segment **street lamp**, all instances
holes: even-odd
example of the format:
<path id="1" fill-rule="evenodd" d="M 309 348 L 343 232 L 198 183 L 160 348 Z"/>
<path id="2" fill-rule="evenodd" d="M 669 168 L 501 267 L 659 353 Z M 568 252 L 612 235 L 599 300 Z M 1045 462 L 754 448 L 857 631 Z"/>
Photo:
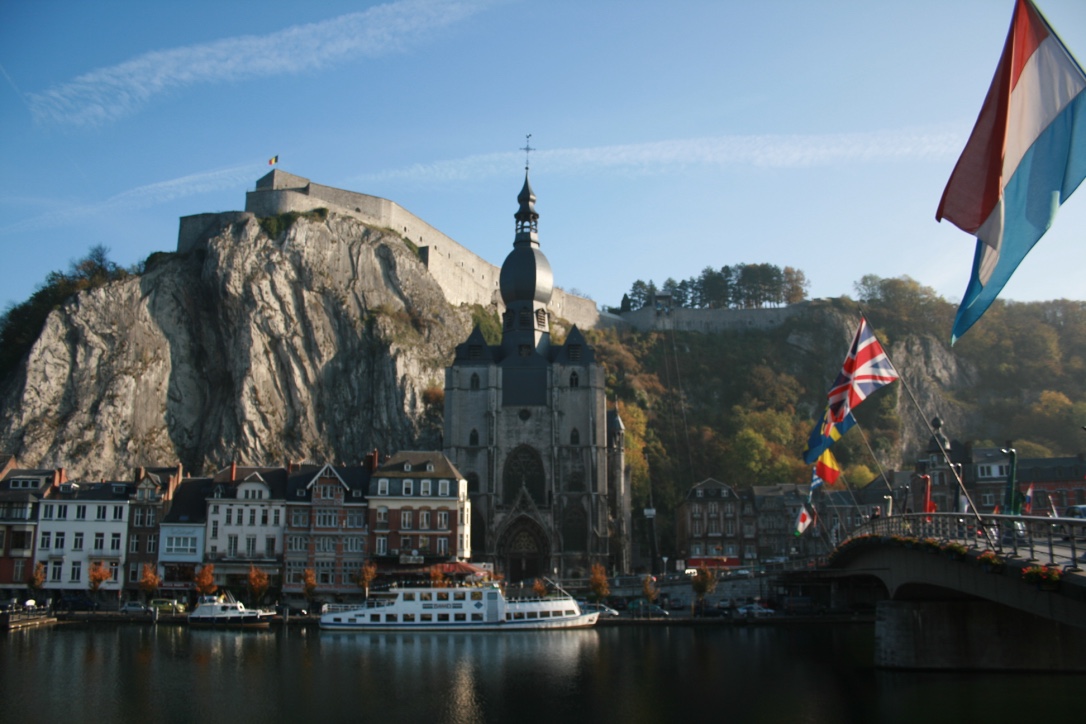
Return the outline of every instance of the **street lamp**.
<path id="1" fill-rule="evenodd" d="M 1016 515 L 1020 512 L 1017 508 L 1017 483 L 1016 479 L 1017 467 L 1017 454 L 1015 448 L 1002 448 L 1001 452 L 1009 457 L 1010 462 L 1005 493 L 1004 506 L 1005 512 L 1009 515 Z"/>

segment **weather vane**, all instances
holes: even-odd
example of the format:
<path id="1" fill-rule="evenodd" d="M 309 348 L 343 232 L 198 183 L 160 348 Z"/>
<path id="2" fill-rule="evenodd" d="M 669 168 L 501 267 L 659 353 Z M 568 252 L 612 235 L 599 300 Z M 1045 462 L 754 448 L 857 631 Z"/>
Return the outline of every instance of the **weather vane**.
<path id="1" fill-rule="evenodd" d="M 536 150 L 530 146 L 530 139 L 532 134 L 528 133 L 530 134 L 526 134 L 526 146 L 518 150 L 524 150 L 526 154 L 526 161 L 525 170 L 528 171 L 529 167 L 529 155 L 531 151 Z"/>

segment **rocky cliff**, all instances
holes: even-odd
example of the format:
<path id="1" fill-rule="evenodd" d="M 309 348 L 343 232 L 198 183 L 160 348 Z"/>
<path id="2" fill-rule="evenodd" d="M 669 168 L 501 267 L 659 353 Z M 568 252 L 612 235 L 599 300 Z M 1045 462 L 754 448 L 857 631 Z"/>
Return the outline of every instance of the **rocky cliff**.
<path id="1" fill-rule="evenodd" d="M 423 391 L 443 388 L 443 370 L 454 346 L 470 333 L 470 312 L 450 306 L 433 279 L 400 237 L 341 215 L 306 215 L 272 239 L 252 216 L 235 221 L 200 248 L 184 255 L 156 255 L 143 275 L 83 293 L 50 316 L 24 367 L 8 382 L 0 406 L 0 450 L 14 452 L 24 464 L 66 466 L 84 480 L 125 475 L 132 466 L 180 461 L 191 471 L 214 469 L 234 459 L 252 464 L 282 464 L 288 460 L 357 461 L 371 448 L 440 447 L 440 395 L 427 406 Z"/>

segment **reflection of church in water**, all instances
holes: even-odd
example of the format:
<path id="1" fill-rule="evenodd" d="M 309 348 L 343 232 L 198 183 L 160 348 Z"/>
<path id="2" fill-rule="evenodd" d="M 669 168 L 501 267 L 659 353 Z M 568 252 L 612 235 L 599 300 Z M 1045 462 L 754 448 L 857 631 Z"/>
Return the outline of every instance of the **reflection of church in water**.
<path id="1" fill-rule="evenodd" d="M 606 409 L 603 372 L 581 332 L 574 326 L 562 345 L 551 344 L 548 305 L 552 295 L 553 277 L 549 263 L 539 247 L 535 198 L 527 177 L 518 198 L 514 247 L 500 270 L 500 290 L 505 306 L 501 344 L 489 346 L 478 328 L 456 350 L 454 363 L 446 370 L 444 451 L 468 481 L 472 504 L 472 560 L 490 562 L 512 582 L 541 575 L 585 576 L 593 563 L 603 563 L 610 572 L 629 570 L 630 495 L 624 459 L 623 425 L 616 411 Z"/>

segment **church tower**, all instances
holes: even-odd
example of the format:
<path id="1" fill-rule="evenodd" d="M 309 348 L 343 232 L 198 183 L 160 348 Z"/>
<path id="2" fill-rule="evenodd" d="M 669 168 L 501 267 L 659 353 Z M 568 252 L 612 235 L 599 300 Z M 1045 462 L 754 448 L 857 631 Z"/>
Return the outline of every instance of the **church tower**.
<path id="1" fill-rule="evenodd" d="M 454 362 L 446 369 L 444 451 L 468 481 L 472 504 L 473 561 L 491 563 L 511 581 L 558 574 L 563 577 L 587 576 L 593 563 L 603 563 L 611 572 L 629 569 L 629 485 L 622 448 L 622 423 L 615 411 L 607 412 L 604 390 L 604 375 L 582 333 L 573 326 L 563 344 L 552 344 L 549 306 L 554 282 L 551 266 L 540 248 L 535 196 L 527 172 L 519 195 L 514 246 L 501 267 L 500 290 L 503 303 L 501 344 L 490 345 L 477 327 L 456 350 Z"/>

